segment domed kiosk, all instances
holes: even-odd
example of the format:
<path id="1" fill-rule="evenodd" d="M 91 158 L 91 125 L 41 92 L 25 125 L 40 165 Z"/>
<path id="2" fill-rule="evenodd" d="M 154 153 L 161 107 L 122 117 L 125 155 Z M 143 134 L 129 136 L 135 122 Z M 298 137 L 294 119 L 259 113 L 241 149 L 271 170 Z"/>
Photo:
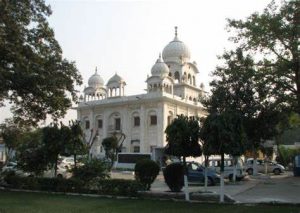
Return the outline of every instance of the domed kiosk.
<path id="1" fill-rule="evenodd" d="M 123 96 L 125 95 L 125 89 L 126 83 L 124 79 L 116 73 L 115 75 L 110 78 L 107 84 L 108 93 L 108 97 L 112 97 Z"/>
<path id="2" fill-rule="evenodd" d="M 96 66 L 95 73 L 89 78 L 88 83 L 88 88 L 87 86 L 84 90 L 84 100 L 86 101 L 93 100 L 97 100 L 106 98 L 106 89 L 104 85 L 104 81 L 101 76 L 97 73 L 97 68 Z"/>

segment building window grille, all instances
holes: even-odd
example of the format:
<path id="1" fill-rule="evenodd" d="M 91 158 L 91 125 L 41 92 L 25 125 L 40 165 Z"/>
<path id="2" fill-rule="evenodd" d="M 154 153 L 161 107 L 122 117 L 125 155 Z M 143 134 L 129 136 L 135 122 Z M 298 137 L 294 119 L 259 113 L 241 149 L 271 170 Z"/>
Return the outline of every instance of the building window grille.
<path id="1" fill-rule="evenodd" d="M 150 118 L 150 125 L 157 125 L 157 116 L 155 115 L 151 115 Z"/>
<path id="2" fill-rule="evenodd" d="M 115 121 L 115 130 L 121 130 L 121 119 L 120 118 L 116 118 Z"/>
<path id="3" fill-rule="evenodd" d="M 89 121 L 85 121 L 85 129 L 89 129 L 90 127 L 90 122 Z"/>
<path id="4" fill-rule="evenodd" d="M 140 126 L 140 118 L 141 117 L 137 116 L 135 117 L 134 118 L 134 126 L 136 127 Z"/>
<path id="5" fill-rule="evenodd" d="M 134 146 L 133 149 L 134 154 L 135 153 L 139 153 L 140 151 L 140 146 Z"/>
<path id="6" fill-rule="evenodd" d="M 98 121 L 98 128 L 101 129 L 103 128 L 103 121 L 104 120 L 100 119 Z"/>

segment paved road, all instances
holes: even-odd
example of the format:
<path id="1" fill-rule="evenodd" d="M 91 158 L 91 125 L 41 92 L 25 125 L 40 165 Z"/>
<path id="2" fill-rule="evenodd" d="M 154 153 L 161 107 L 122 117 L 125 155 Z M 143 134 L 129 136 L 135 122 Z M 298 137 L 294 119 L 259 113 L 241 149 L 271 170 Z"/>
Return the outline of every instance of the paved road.
<path id="1" fill-rule="evenodd" d="M 234 195 L 233 196 L 237 201 L 245 203 L 269 202 L 281 202 L 296 203 L 300 203 L 300 177 L 285 176 L 281 177 L 279 176 L 277 177 L 272 177 L 269 179 L 263 179 L 258 181 L 257 185 Z"/>
<path id="2" fill-rule="evenodd" d="M 291 173 L 288 172 L 282 175 L 275 175 L 269 176 L 261 175 L 257 177 L 246 177 L 245 180 L 238 182 L 234 184 L 227 182 L 225 184 L 225 188 L 224 193 L 234 198 L 236 201 L 244 203 L 276 202 L 300 203 L 300 177 L 293 177 Z M 156 192 L 165 192 L 170 190 L 164 181 L 163 175 L 160 173 L 151 187 L 151 191 Z M 132 172 L 117 172 L 112 174 L 112 177 L 115 178 L 134 179 L 134 176 Z M 190 192 L 195 192 L 204 191 L 204 186 L 193 186 L 189 188 Z M 206 188 L 207 190 L 219 194 L 220 186 L 214 186 Z"/>

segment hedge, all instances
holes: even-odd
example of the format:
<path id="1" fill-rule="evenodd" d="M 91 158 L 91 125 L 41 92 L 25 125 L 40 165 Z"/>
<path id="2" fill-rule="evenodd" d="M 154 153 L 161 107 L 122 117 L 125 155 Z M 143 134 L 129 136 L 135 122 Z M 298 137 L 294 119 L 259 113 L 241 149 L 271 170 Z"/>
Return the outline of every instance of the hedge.
<path id="1" fill-rule="evenodd" d="M 144 190 L 144 186 L 140 183 L 134 180 L 114 179 L 93 179 L 90 183 L 86 184 L 82 181 L 78 179 L 72 178 L 68 179 L 58 178 L 29 177 L 28 177 L 10 176 L 4 179 L 7 184 L 7 188 L 21 189 L 32 190 L 49 191 L 54 192 L 62 192 L 66 193 L 70 192 L 74 193 L 86 193 L 106 195 L 127 196 L 137 196 L 139 191 Z"/>

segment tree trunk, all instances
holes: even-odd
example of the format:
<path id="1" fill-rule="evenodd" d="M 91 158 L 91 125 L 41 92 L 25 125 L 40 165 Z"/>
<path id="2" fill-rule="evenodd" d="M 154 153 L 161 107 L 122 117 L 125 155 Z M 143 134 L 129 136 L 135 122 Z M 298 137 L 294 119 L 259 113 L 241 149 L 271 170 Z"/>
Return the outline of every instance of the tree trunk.
<path id="1" fill-rule="evenodd" d="M 204 173 L 205 177 L 205 180 L 204 183 L 205 181 L 204 188 L 205 193 L 207 190 L 208 179 L 207 175 L 208 171 L 208 160 L 209 156 L 205 156 L 205 175 Z"/>
<path id="2" fill-rule="evenodd" d="M 56 156 L 55 165 L 53 166 L 55 166 L 54 170 L 55 168 L 54 173 L 55 178 L 57 175 L 57 168 L 58 156 Z"/>
<path id="3" fill-rule="evenodd" d="M 293 20 L 293 25 L 294 29 L 293 32 L 294 40 L 292 48 L 293 48 L 293 69 L 295 73 L 296 89 L 296 94 L 297 102 L 296 111 L 299 115 L 300 113 L 300 70 L 299 51 L 299 16 L 300 14 L 299 3 L 298 1 L 298 6 L 295 0 L 296 8 L 297 8 L 294 15 Z"/>
<path id="4" fill-rule="evenodd" d="M 186 159 L 184 155 L 183 159 L 184 173 L 184 183 L 185 199 L 186 201 L 190 201 L 189 192 L 188 183 L 187 174 L 188 172 L 186 164 Z"/>
<path id="5" fill-rule="evenodd" d="M 233 183 L 236 183 L 236 179 L 237 169 L 237 165 L 235 162 L 234 166 L 233 175 L 233 180 L 232 178 Z"/>
<path id="6" fill-rule="evenodd" d="M 77 169 L 77 155 L 78 154 L 74 153 L 74 168 Z"/>
<path id="7" fill-rule="evenodd" d="M 253 149 L 253 158 L 254 156 L 253 164 L 253 168 L 252 166 L 253 170 L 253 175 L 256 176 L 258 174 L 257 169 L 257 156 L 256 151 L 257 150 Z"/>
<path id="8" fill-rule="evenodd" d="M 223 203 L 224 201 L 224 153 L 222 153 L 221 156 L 221 163 L 220 174 L 221 178 L 220 183 L 220 202 Z"/>

